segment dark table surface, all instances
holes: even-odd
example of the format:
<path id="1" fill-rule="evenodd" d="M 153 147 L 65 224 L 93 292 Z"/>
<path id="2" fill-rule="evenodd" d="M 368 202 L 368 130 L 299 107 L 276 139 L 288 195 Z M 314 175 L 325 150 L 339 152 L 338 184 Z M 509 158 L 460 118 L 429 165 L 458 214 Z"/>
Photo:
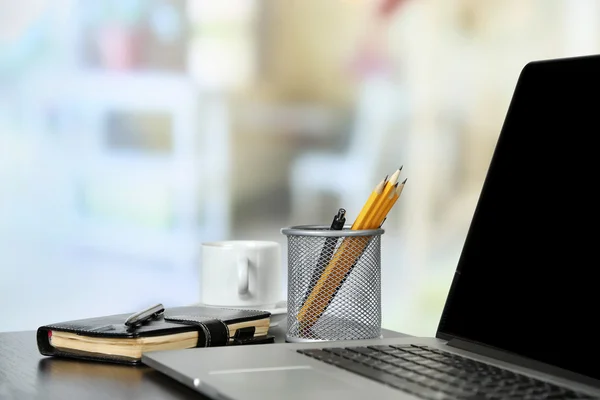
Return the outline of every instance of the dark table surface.
<path id="1" fill-rule="evenodd" d="M 163 400 L 180 399 L 203 399 L 203 396 L 180 383 L 146 366 L 131 366 L 53 358 L 40 355 L 37 348 L 35 331 L 0 333 L 0 399 L 4 400 L 19 399 L 56 399 L 65 400 L 88 399 L 92 400 L 101 399 L 159 399 Z M 285 342 L 285 322 L 269 330 L 275 335 L 276 342 Z M 408 335 L 384 329 L 382 333 L 384 337 L 404 337 Z"/>

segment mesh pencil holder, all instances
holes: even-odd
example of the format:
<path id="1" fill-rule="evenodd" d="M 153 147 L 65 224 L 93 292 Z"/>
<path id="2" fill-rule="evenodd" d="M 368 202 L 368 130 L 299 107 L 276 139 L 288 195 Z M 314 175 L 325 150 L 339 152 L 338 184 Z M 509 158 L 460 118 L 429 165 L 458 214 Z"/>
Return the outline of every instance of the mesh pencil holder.
<path id="1" fill-rule="evenodd" d="M 328 226 L 310 225 L 302 225 L 281 229 L 282 233 L 287 236 L 288 250 L 288 306 L 286 342 L 304 342 L 379 338 L 381 334 L 381 237 L 384 229 L 358 230 L 351 230 L 348 226 L 341 230 L 330 230 Z"/>

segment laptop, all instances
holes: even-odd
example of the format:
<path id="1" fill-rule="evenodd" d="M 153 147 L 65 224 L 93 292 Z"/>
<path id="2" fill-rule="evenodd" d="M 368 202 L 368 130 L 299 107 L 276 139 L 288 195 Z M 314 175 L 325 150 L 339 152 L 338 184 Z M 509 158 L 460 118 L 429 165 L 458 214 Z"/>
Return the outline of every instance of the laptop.
<path id="1" fill-rule="evenodd" d="M 596 190 L 600 179 L 600 150 L 593 144 L 600 133 L 600 55 L 533 61 L 525 65 L 513 83 L 515 89 L 503 123 L 437 328 L 434 336 L 324 342 L 292 343 L 163 351 L 144 354 L 141 360 L 147 365 L 177 380 L 210 398 L 235 400 L 298 399 L 579 399 L 600 398 L 600 333 L 596 327 L 600 314 L 600 282 L 596 277 L 600 254 L 598 237 L 600 200 Z"/>

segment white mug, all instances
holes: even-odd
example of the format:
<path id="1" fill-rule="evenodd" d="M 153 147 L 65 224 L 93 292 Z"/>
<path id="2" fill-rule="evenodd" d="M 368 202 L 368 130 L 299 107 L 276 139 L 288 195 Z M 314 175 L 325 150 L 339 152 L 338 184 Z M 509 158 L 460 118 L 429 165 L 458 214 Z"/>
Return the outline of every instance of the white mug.
<path id="1" fill-rule="evenodd" d="M 242 240 L 228 240 L 202 243 L 202 259 L 200 267 L 200 295 L 202 304 L 210 306 L 243 307 L 254 307 L 267 308 L 272 307 L 281 300 L 283 287 L 281 279 L 282 260 L 281 246 L 278 242 L 268 241 Z"/>

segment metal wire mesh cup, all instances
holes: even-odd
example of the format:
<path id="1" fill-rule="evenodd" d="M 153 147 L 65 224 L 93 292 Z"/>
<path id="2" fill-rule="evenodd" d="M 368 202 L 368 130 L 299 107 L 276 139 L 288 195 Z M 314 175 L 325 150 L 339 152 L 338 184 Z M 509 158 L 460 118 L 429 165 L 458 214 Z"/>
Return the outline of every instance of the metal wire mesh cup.
<path id="1" fill-rule="evenodd" d="M 360 230 L 350 230 L 349 226 L 341 230 L 330 230 L 328 226 L 310 225 L 302 225 L 282 229 L 281 232 L 288 237 L 288 308 L 286 341 L 291 342 L 366 339 L 379 338 L 381 334 L 381 237 L 384 229 Z"/>

